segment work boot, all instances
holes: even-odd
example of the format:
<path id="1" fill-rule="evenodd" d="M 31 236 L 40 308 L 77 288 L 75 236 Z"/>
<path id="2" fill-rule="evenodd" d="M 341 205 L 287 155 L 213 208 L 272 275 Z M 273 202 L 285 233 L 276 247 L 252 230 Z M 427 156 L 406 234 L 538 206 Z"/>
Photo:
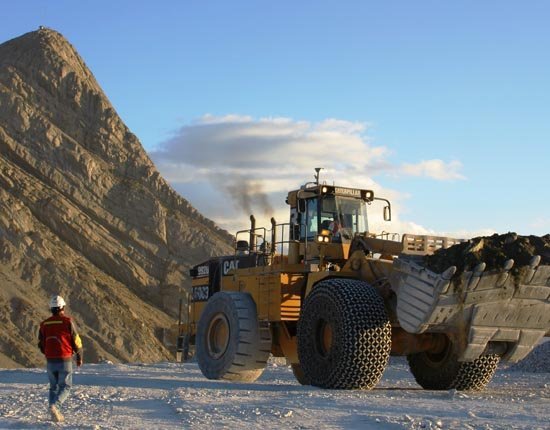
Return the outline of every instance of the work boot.
<path id="1" fill-rule="evenodd" d="M 51 417 L 54 422 L 62 422 L 64 421 L 64 417 L 60 411 L 55 405 L 51 405 L 50 407 L 50 411 Z"/>

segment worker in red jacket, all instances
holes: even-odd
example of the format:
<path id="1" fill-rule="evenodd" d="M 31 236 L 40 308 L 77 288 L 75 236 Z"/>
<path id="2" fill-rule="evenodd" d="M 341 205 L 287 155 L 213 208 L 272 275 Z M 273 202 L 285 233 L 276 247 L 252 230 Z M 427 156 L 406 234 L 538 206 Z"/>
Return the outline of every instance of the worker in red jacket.
<path id="1" fill-rule="evenodd" d="M 72 375 L 73 371 L 72 360 L 73 354 L 76 354 L 76 363 L 79 368 L 82 364 L 82 343 L 72 319 L 63 312 L 66 304 L 61 296 L 57 295 L 52 297 L 49 304 L 52 315 L 40 324 L 39 335 L 39 347 L 47 359 L 47 370 L 50 383 L 49 396 L 49 409 L 53 421 L 60 422 L 64 420 L 60 407 L 69 395 L 72 382 Z"/>

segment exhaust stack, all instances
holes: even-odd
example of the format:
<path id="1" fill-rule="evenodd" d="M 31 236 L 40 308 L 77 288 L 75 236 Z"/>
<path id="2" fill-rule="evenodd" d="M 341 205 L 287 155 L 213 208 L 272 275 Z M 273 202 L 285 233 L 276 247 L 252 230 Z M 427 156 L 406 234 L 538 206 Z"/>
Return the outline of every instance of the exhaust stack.
<path id="1" fill-rule="evenodd" d="M 249 246 L 250 252 L 254 252 L 256 247 L 256 237 L 255 233 L 256 225 L 256 221 L 254 215 L 250 215 L 251 226 L 250 233 L 249 242 Z"/>
<path id="2" fill-rule="evenodd" d="M 270 221 L 271 221 L 272 228 L 271 247 L 271 254 L 273 254 L 274 256 L 276 249 L 276 221 L 274 217 L 272 217 Z"/>

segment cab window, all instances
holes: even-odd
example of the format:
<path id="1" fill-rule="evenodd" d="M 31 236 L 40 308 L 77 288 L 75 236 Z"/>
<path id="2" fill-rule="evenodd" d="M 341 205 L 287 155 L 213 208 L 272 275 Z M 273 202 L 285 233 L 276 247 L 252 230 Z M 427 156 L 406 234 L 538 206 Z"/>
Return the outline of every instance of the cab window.
<path id="1" fill-rule="evenodd" d="M 313 239 L 317 235 L 318 229 L 318 210 L 317 199 L 312 199 L 307 201 L 306 209 L 307 215 L 307 235 L 308 239 Z"/>

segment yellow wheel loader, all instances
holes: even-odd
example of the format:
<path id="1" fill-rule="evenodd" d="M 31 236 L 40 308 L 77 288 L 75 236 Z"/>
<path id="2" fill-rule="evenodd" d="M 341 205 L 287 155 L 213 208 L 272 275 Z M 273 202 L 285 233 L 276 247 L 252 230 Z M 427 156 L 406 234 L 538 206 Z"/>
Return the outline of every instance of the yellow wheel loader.
<path id="1" fill-rule="evenodd" d="M 257 228 L 251 215 L 251 228 L 237 233 L 234 255 L 213 258 L 192 268 L 187 321 L 181 326 L 180 349 L 186 359 L 193 350 L 203 375 L 208 378 L 251 382 L 261 376 L 270 355 L 286 358 L 299 382 L 325 388 L 348 389 L 371 389 L 379 382 L 391 355 L 406 356 L 415 379 L 425 389 L 481 390 L 490 382 L 500 360 L 516 362 L 525 357 L 550 330 L 550 267 L 547 254 L 541 265 L 541 257 L 534 254 L 514 272 L 514 260 L 509 259 L 500 265 L 489 265 L 484 262 L 465 266 L 460 259 L 436 271 L 430 269 L 427 258 L 457 247 L 472 247 L 471 242 L 444 237 L 409 235 L 374 234 L 368 228 L 367 215 L 374 201 L 382 201 L 384 220 L 391 220 L 391 202 L 375 196 L 372 190 L 348 188 L 320 183 L 318 170 L 316 180 L 288 193 L 287 202 L 290 208 L 289 223 L 277 224 L 272 217 L 270 229 Z"/>

